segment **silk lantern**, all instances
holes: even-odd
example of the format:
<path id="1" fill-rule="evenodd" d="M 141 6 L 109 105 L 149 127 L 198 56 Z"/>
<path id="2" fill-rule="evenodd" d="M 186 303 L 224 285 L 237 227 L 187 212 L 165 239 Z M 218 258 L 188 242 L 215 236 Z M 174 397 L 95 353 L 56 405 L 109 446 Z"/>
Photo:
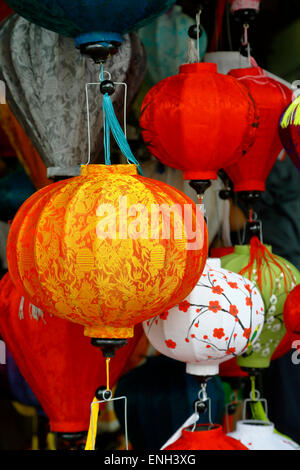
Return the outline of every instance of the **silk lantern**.
<path id="1" fill-rule="evenodd" d="M 225 76 L 217 72 L 217 65 L 213 63 L 192 63 L 179 66 L 179 74 L 164 79 L 150 89 L 144 99 L 141 110 L 140 123 L 144 140 L 151 154 L 158 158 L 163 164 L 183 171 L 183 179 L 207 181 L 217 178 L 218 170 L 240 159 L 254 141 L 258 119 L 253 101 L 245 87 L 237 80 L 230 76 Z"/>
<path id="2" fill-rule="evenodd" d="M 300 337 L 300 311 L 299 307 L 300 295 L 300 285 L 297 285 L 288 295 L 284 304 L 283 312 L 283 316 L 284 322 L 286 328 L 286 332 L 278 346 L 274 352 L 272 358 L 272 360 L 276 359 L 289 352 L 292 347 L 294 341 L 299 341 Z"/>
<path id="3" fill-rule="evenodd" d="M 76 47 L 81 48 L 85 51 L 90 50 L 100 59 L 105 59 L 110 53 L 114 53 L 116 49 L 122 42 L 122 35 L 142 26 L 167 10 L 174 4 L 176 0 L 146 0 L 142 2 L 138 0 L 115 0 L 107 2 L 106 0 L 51 0 L 46 3 L 42 0 L 7 0 L 8 5 L 17 13 L 33 23 L 67 37 L 74 37 Z"/>
<path id="4" fill-rule="evenodd" d="M 228 434 L 226 436 L 236 439 L 250 450 L 299 450 L 300 446 L 295 442 L 286 436 L 279 433 L 275 432 L 274 424 L 270 422 L 262 422 L 258 420 L 241 420 L 236 423 L 236 430 Z"/>
<path id="5" fill-rule="evenodd" d="M 207 230 L 203 217 L 193 202 L 184 194 L 166 184 L 137 175 L 136 165 L 90 165 L 82 167 L 82 175 L 57 184 L 54 189 L 36 196 L 36 200 L 22 222 L 18 232 L 16 247 L 18 272 L 23 286 L 29 296 L 48 305 L 52 313 L 85 326 L 85 335 L 97 338 L 127 338 L 132 336 L 134 325 L 178 303 L 193 289 L 204 267 L 208 249 Z M 189 217 L 182 213 L 188 208 Z M 191 233 L 191 226 L 195 232 Z"/>
<path id="6" fill-rule="evenodd" d="M 241 192 L 265 191 L 265 182 L 282 148 L 278 132 L 278 122 L 283 111 L 291 99 L 291 90 L 281 83 L 268 76 L 260 67 L 248 67 L 250 68 L 234 69 L 229 72 L 229 75 L 234 77 L 248 89 L 254 101 L 259 113 L 259 124 L 254 144 L 247 152 L 245 156 L 231 165 L 225 165 L 224 169 L 232 181 L 234 186 L 234 191 Z"/>
<path id="7" fill-rule="evenodd" d="M 248 450 L 245 446 L 237 440 L 225 434 L 221 425 L 217 424 L 210 425 L 202 424 L 198 424 L 193 432 L 191 428 L 184 428 L 182 431 L 181 437 L 176 441 L 163 450 Z"/>
<path id="8" fill-rule="evenodd" d="M 272 247 L 267 245 L 263 245 L 256 237 L 252 237 L 250 245 L 239 245 L 235 246 L 234 253 L 224 256 L 221 260 L 223 268 L 238 272 L 255 283 L 261 294 L 264 302 L 265 312 L 265 321 L 262 332 L 255 345 L 243 355 L 237 358 L 237 362 L 240 366 L 248 368 L 265 368 L 269 366 L 272 355 L 283 337 L 286 331 L 283 319 L 283 309 L 288 293 L 292 290 L 294 286 L 300 282 L 300 273 L 297 268 L 283 258 L 272 253 Z"/>
<path id="9" fill-rule="evenodd" d="M 45 412 L 49 418 L 51 430 L 56 432 L 71 433 L 87 431 L 89 426 L 90 406 L 96 388 L 100 385 L 106 383 L 105 360 L 83 334 L 83 327 L 51 315 L 46 311 L 42 311 L 32 304 L 28 297 L 23 297 L 16 289 L 7 273 L 0 282 L 0 334 L 7 345 L 20 371 Z M 122 350 L 116 352 L 116 357 L 110 361 L 110 381 L 112 386 L 115 384 L 141 335 L 142 329 L 138 328 L 135 335 Z"/>
<path id="10" fill-rule="evenodd" d="M 245 351 L 250 344 L 254 344 L 259 335 L 263 325 L 264 317 L 263 301 L 258 291 L 253 284 L 241 276 L 221 268 L 221 263 L 219 259 L 208 259 L 203 273 L 196 286 L 188 297 L 175 307 L 143 323 L 144 330 L 152 346 L 164 355 L 187 363 L 187 373 L 206 376 L 218 374 L 219 364 Z"/>
<path id="11" fill-rule="evenodd" d="M 291 159 L 296 168 L 300 171 L 300 154 L 299 150 L 300 136 L 300 109 L 299 105 L 300 101 L 299 91 L 293 93 L 297 94 L 296 95 L 291 104 L 286 109 L 281 117 L 280 121 L 279 130 L 279 134 L 281 142 L 287 153 Z"/>
<path id="12" fill-rule="evenodd" d="M 0 28 L 0 78 L 6 83 L 6 100 L 10 110 L 23 128 L 18 134 L 13 121 L 5 116 L 5 129 L 14 141 L 27 166 L 32 167 L 32 153 L 27 154 L 22 133 L 24 129 L 48 170 L 48 177 L 80 175 L 80 164 L 87 162 L 89 146 L 87 127 L 86 99 L 85 84 L 97 81 L 99 74 L 99 65 L 94 64 L 90 59 L 82 55 L 74 47 L 72 39 L 64 37 L 35 25 L 16 15 L 12 15 Z M 117 53 L 105 62 L 114 82 L 127 82 L 127 106 L 130 107 L 143 80 L 146 70 L 146 56 L 141 42 L 136 33 L 124 36 L 122 44 Z M 92 163 L 104 162 L 104 151 L 99 142 L 103 141 L 103 115 L 101 103 L 102 97 L 98 86 L 88 86 L 89 103 L 90 155 Z M 117 86 L 111 98 L 117 118 L 121 123 L 124 113 L 124 86 Z M 1 107 L 0 111 L 4 113 L 5 107 Z M 39 71 L 38 78 L 36 72 L 37 68 Z"/>

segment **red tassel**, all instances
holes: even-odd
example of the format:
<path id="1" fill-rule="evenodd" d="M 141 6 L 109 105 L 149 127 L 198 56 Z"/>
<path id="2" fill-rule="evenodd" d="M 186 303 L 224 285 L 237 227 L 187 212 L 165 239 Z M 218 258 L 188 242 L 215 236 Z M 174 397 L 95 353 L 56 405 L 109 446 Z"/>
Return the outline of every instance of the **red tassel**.
<path id="1" fill-rule="evenodd" d="M 264 277 L 264 282 L 267 283 L 267 276 L 268 274 L 271 284 L 271 288 L 273 291 L 273 279 L 276 275 L 272 266 L 272 264 L 276 266 L 280 271 L 283 275 L 284 282 L 286 294 L 289 291 L 287 275 L 290 282 L 295 282 L 294 276 L 289 268 L 287 267 L 287 271 L 282 268 L 279 258 L 268 250 L 266 246 L 262 244 L 258 238 L 255 235 L 250 242 L 250 259 L 248 265 L 243 268 L 238 274 L 246 275 L 250 280 L 255 266 L 256 267 L 257 275 L 257 283 L 260 290 L 262 290 L 263 282 L 263 275 Z M 263 270 L 263 262 L 265 264 L 264 273 Z"/>

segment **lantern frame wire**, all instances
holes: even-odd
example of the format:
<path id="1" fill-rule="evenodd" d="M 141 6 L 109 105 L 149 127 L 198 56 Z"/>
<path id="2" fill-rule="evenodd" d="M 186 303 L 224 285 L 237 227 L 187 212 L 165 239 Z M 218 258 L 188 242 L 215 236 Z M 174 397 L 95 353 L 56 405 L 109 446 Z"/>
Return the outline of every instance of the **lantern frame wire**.
<path id="1" fill-rule="evenodd" d="M 198 420 L 197 418 L 195 421 L 191 430 L 191 432 L 194 432 L 196 428 L 199 417 L 199 413 L 197 410 L 199 402 L 200 403 L 207 403 L 207 410 L 208 416 L 209 424 L 213 426 L 211 411 L 211 398 L 207 396 L 207 390 L 206 392 L 207 384 L 208 383 L 202 383 L 201 385 L 201 389 L 198 393 L 198 400 L 195 402 L 194 407 L 195 416 L 198 415 Z"/>
<path id="2" fill-rule="evenodd" d="M 262 424 L 270 424 L 269 420 L 268 419 L 268 404 L 266 399 L 264 398 L 260 398 L 260 393 L 256 388 L 254 391 L 250 390 L 249 398 L 245 399 L 243 405 L 243 411 L 242 420 L 250 421 L 254 423 L 257 421 Z M 266 420 L 255 420 L 247 419 L 246 416 L 246 411 L 247 403 L 252 403 L 254 402 L 260 402 L 264 404 L 265 408 L 265 410 Z"/>
<path id="3" fill-rule="evenodd" d="M 91 158 L 91 142 L 90 119 L 89 102 L 88 93 L 88 86 L 99 86 L 101 83 L 101 72 L 99 75 L 100 82 L 89 82 L 85 84 L 86 103 L 87 119 L 88 142 L 88 157 L 87 162 L 83 165 L 89 165 Z M 123 82 L 112 82 L 118 86 L 124 86 L 124 108 L 123 119 L 124 135 L 127 140 L 127 118 L 126 114 L 127 102 L 127 98 L 128 88 L 127 83 Z M 107 71 L 103 71 L 102 74 L 108 74 L 108 79 L 111 80 L 111 74 Z M 126 163 L 129 163 L 128 159 Z M 104 120 L 104 115 L 103 118 Z"/>
<path id="4" fill-rule="evenodd" d="M 112 392 L 111 390 L 107 390 L 105 391 L 109 393 L 109 395 L 107 399 L 104 395 L 104 399 L 102 400 L 97 401 L 93 401 L 90 406 L 91 408 L 91 417 L 93 412 L 93 407 L 96 403 L 98 405 L 102 403 L 113 402 L 119 400 L 124 400 L 124 417 L 125 439 L 125 446 L 127 451 L 128 449 L 128 439 L 127 418 L 127 397 L 125 396 L 118 397 L 112 398 Z M 94 432 L 93 419 L 91 419 L 91 431 L 92 449 L 90 450 L 95 450 L 94 445 L 95 440 L 94 439 Z M 97 435 L 97 430 L 96 433 Z"/>

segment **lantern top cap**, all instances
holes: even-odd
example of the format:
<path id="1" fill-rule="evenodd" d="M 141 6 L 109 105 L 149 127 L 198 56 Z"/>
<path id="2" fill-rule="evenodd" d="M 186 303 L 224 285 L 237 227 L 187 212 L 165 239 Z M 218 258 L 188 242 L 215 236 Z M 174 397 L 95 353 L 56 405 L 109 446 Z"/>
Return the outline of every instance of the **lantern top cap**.
<path id="1" fill-rule="evenodd" d="M 239 422 L 238 420 L 236 427 L 238 432 L 247 433 L 255 431 L 256 436 L 258 432 L 259 434 L 260 435 L 265 435 L 266 433 L 271 434 L 273 434 L 274 430 L 274 424 L 271 422 L 262 421 L 258 420 L 240 420 Z"/>
<path id="2" fill-rule="evenodd" d="M 197 437 L 197 433 L 194 432 L 201 431 L 201 435 L 203 433 L 209 433 L 210 437 L 215 438 L 223 434 L 223 430 L 221 425 L 219 424 L 200 423 L 196 425 L 196 427 L 195 431 L 192 431 L 191 427 L 189 428 L 184 428 L 182 431 L 182 436 L 187 438 L 188 440 L 192 437 Z"/>
<path id="3" fill-rule="evenodd" d="M 218 72 L 217 65 L 218 64 L 214 63 L 206 62 L 208 63 L 198 62 L 197 63 L 183 64 L 179 67 L 179 73 L 199 73 L 203 72 L 203 73 L 207 72 L 216 73 Z"/>
<path id="4" fill-rule="evenodd" d="M 252 76 L 260 76 L 269 78 L 261 67 L 254 66 L 252 67 L 232 69 L 227 73 L 230 75 L 237 78 L 241 77 Z"/>
<path id="5" fill-rule="evenodd" d="M 137 168 L 135 164 L 119 164 L 115 165 L 95 164 L 90 164 L 88 165 L 81 165 L 81 176 L 106 176 L 110 173 L 122 174 L 133 175 L 137 175 Z"/>
<path id="6" fill-rule="evenodd" d="M 239 254 L 250 255 L 250 245 L 235 245 L 234 249 L 234 253 Z M 269 250 L 272 254 L 272 246 L 270 245 L 263 245 Z"/>

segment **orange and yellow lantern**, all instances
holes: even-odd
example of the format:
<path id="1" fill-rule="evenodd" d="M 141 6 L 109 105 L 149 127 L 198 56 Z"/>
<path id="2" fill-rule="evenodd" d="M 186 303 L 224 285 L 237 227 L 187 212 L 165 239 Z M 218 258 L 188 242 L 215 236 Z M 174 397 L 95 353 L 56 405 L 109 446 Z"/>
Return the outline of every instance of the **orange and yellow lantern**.
<path id="1" fill-rule="evenodd" d="M 208 244 L 207 230 L 203 216 L 192 201 L 184 194 L 167 184 L 137 175 L 136 165 L 93 165 L 83 166 L 81 176 L 55 184 L 38 192 L 24 211 L 23 221 L 16 215 L 17 234 L 14 234 L 14 222 L 7 250 L 15 250 L 17 256 L 9 257 L 9 270 L 16 273 L 25 290 L 41 309 L 44 304 L 54 314 L 85 326 L 84 334 L 94 338 L 127 338 L 133 336 L 133 326 L 176 305 L 188 295 L 196 284 L 203 270 L 207 256 Z"/>

